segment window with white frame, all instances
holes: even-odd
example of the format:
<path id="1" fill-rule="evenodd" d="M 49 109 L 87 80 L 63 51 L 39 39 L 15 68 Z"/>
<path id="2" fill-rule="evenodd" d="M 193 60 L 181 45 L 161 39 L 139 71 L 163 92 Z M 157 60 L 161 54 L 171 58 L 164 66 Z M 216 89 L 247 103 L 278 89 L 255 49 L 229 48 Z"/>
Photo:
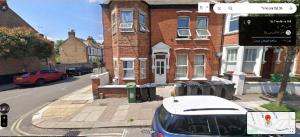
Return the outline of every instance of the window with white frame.
<path id="1" fill-rule="evenodd" d="M 189 30 L 190 18 L 187 16 L 180 16 L 178 17 L 177 28 L 177 32 L 178 38 L 189 38 L 191 35 L 190 28 Z"/>
<path id="2" fill-rule="evenodd" d="M 112 34 L 115 34 L 116 32 L 116 18 L 115 13 L 112 13 L 111 16 L 111 24 Z"/>
<path id="3" fill-rule="evenodd" d="M 194 78 L 201 78 L 205 77 L 205 55 L 195 55 L 194 58 Z"/>
<path id="4" fill-rule="evenodd" d="M 177 55 L 176 66 L 176 77 L 179 78 L 187 78 L 187 66 L 188 68 L 187 59 L 187 55 Z"/>
<path id="5" fill-rule="evenodd" d="M 123 79 L 134 79 L 134 61 L 132 60 L 128 61 L 130 60 L 126 61 L 123 61 Z"/>
<path id="6" fill-rule="evenodd" d="M 114 77 L 117 78 L 118 78 L 119 74 L 119 66 L 118 68 L 119 64 L 118 66 L 118 60 L 116 59 L 113 60 L 114 72 Z"/>
<path id="7" fill-rule="evenodd" d="M 196 29 L 197 39 L 210 39 L 208 38 L 212 35 L 211 34 L 208 29 L 208 17 L 204 16 L 197 16 L 196 21 Z"/>
<path id="8" fill-rule="evenodd" d="M 227 51 L 226 66 L 226 72 L 234 72 L 232 71 L 236 70 L 237 58 L 237 53 L 238 49 L 236 48 L 228 48 L 226 49 Z"/>
<path id="9" fill-rule="evenodd" d="M 228 14 L 227 17 L 226 29 L 225 32 L 227 33 L 238 32 L 239 26 L 239 16 L 242 16 L 239 14 Z"/>
<path id="10" fill-rule="evenodd" d="M 149 32 L 149 30 L 146 25 L 145 20 L 145 14 L 143 13 L 139 13 L 139 30 L 142 32 Z"/>
<path id="11" fill-rule="evenodd" d="M 146 79 L 146 60 L 141 60 L 140 63 L 140 79 Z"/>
<path id="12" fill-rule="evenodd" d="M 120 27 L 119 27 L 121 32 L 133 32 L 133 11 L 131 10 L 121 10 L 120 17 L 121 18 L 120 21 Z"/>
<path id="13" fill-rule="evenodd" d="M 243 66 L 242 71 L 246 73 L 254 73 L 254 68 L 256 64 L 257 53 L 257 49 L 245 49 L 244 53 Z"/>

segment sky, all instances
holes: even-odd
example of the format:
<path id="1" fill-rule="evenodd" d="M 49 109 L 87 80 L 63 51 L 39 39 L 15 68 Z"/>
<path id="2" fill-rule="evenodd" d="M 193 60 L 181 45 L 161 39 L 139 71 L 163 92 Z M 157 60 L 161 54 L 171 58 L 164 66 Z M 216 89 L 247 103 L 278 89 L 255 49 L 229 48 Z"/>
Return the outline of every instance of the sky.
<path id="1" fill-rule="evenodd" d="M 45 35 L 48 39 L 53 40 L 63 40 L 67 39 L 69 30 L 74 29 L 77 37 L 85 39 L 89 36 L 92 36 L 96 41 L 101 42 L 103 38 L 102 15 L 100 3 L 104 0 L 7 0 L 9 7 L 13 10 L 34 28 L 41 33 Z"/>

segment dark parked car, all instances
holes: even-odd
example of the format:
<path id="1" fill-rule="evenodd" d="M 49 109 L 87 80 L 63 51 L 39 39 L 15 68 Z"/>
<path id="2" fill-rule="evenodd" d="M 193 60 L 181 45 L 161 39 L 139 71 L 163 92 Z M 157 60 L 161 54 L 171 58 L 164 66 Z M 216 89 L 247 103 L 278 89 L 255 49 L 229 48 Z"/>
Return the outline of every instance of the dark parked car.
<path id="1" fill-rule="evenodd" d="M 92 72 L 92 68 L 80 66 L 81 67 L 71 67 L 67 68 L 66 72 L 68 76 L 75 76 L 73 75 L 79 76 L 85 74 L 91 73 Z"/>
<path id="2" fill-rule="evenodd" d="M 19 76 L 16 76 L 14 79 L 14 83 L 17 85 L 40 85 L 38 86 L 42 85 L 47 82 L 52 81 L 58 80 L 60 79 L 64 79 L 68 76 L 63 72 L 61 72 L 53 70 L 42 70 L 38 71 L 35 71 L 26 73 Z"/>

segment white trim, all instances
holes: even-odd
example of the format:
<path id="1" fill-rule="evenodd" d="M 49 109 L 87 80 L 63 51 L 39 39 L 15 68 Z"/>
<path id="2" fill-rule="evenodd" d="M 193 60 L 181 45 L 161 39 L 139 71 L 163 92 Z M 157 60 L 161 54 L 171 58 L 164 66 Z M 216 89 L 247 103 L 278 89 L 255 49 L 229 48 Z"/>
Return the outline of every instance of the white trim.
<path id="1" fill-rule="evenodd" d="M 206 50 L 206 51 L 210 49 L 206 48 L 194 48 L 191 50 Z"/>
<path id="2" fill-rule="evenodd" d="M 202 78 L 194 77 L 196 78 L 192 78 L 192 80 L 207 80 L 207 78 L 205 77 L 200 77 Z"/>
<path id="3" fill-rule="evenodd" d="M 137 58 L 141 61 L 145 61 L 149 58 Z"/>
<path id="4" fill-rule="evenodd" d="M 120 58 L 121 61 L 132 61 L 136 60 L 136 58 L 126 57 Z"/>
<path id="5" fill-rule="evenodd" d="M 190 48 L 176 48 L 175 51 L 180 50 L 193 50 Z"/>
<path id="6" fill-rule="evenodd" d="M 192 13 L 192 11 L 188 10 L 180 10 L 176 11 L 176 13 Z"/>
<path id="7" fill-rule="evenodd" d="M 135 78 L 124 78 L 123 76 L 123 80 L 135 80 Z"/>
<path id="8" fill-rule="evenodd" d="M 175 38 L 175 40 L 179 41 L 183 41 L 192 40 L 191 38 Z"/>
<path id="9" fill-rule="evenodd" d="M 173 80 L 190 80 L 186 77 L 177 77 Z"/>

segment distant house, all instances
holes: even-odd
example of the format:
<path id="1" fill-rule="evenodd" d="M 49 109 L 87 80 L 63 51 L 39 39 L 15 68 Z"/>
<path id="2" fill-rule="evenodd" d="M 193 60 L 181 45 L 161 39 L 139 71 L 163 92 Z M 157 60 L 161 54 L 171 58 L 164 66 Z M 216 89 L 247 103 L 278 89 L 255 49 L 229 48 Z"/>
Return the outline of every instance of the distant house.
<path id="1" fill-rule="evenodd" d="M 5 59 L 0 58 L 0 84 L 3 84 L 8 83 L 12 81 L 12 76 L 18 73 L 20 73 L 26 71 L 32 71 L 38 69 L 40 69 L 47 66 L 46 62 L 38 59 L 36 58 L 29 58 L 23 59 L 24 63 L 20 60 L 11 58 Z M 11 28 L 22 27 L 30 29 L 34 32 L 39 33 L 31 26 L 17 14 L 11 9 L 9 7 L 6 0 L 0 0 L 0 27 Z M 24 70 L 24 66 L 21 64 L 26 64 L 26 70 Z M 39 35 L 43 36 L 42 34 Z"/>
<path id="2" fill-rule="evenodd" d="M 75 32 L 76 31 L 72 30 L 68 33 L 68 37 L 60 47 L 60 58 L 61 64 L 95 64 L 99 65 L 104 62 L 103 61 L 103 46 L 95 41 L 90 35 L 86 40 L 84 40 L 75 36 Z"/>

